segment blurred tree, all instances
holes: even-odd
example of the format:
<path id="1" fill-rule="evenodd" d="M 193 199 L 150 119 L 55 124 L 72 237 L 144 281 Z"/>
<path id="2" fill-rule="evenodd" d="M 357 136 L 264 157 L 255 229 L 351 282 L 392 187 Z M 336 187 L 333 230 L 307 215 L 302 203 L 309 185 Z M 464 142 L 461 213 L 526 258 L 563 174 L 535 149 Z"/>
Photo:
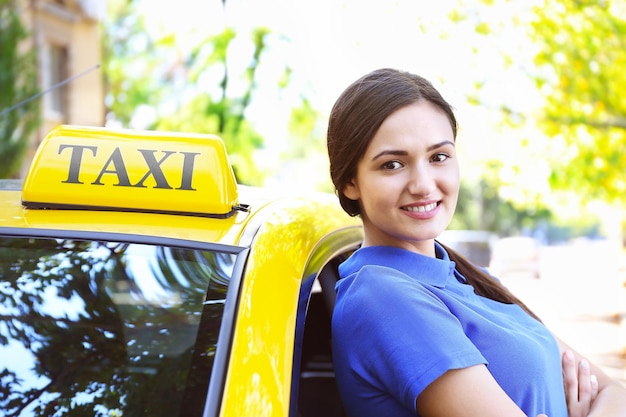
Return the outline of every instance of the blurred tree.
<path id="1" fill-rule="evenodd" d="M 517 206 L 512 202 L 502 198 L 498 192 L 500 185 L 493 177 L 482 177 L 477 184 L 471 184 L 462 180 L 456 212 L 450 227 L 451 229 L 484 230 L 491 231 L 504 236 L 508 235 L 525 234 L 535 230 L 539 224 L 547 223 L 553 217 L 549 209 L 540 205 L 531 205 Z"/>
<path id="2" fill-rule="evenodd" d="M 253 160 L 255 151 L 263 146 L 264 140 L 246 118 L 246 112 L 253 101 L 259 70 L 263 56 L 273 35 L 267 28 L 253 28 L 247 43 L 238 42 L 242 38 L 234 29 L 226 27 L 221 33 L 209 36 L 187 51 L 182 49 L 176 33 L 151 34 L 146 28 L 146 22 L 137 9 L 138 0 L 113 0 L 108 3 L 110 22 L 105 39 L 105 72 L 108 90 L 107 101 L 110 122 L 116 122 L 126 127 L 210 133 L 220 135 L 224 140 L 233 166 L 239 182 L 246 184 L 260 184 L 264 177 Z M 283 65 L 283 73 L 276 75 L 277 88 L 284 88 L 289 82 L 289 69 Z M 248 56 L 241 53 L 252 43 Z M 230 57 L 236 54 L 238 59 Z"/>
<path id="3" fill-rule="evenodd" d="M 455 45 L 460 46 L 459 59 L 464 65 L 463 72 L 467 86 L 466 102 L 458 113 L 460 128 L 459 150 L 465 163 L 463 167 L 463 179 L 456 213 L 451 228 L 485 230 L 504 235 L 531 232 L 552 217 L 545 194 L 550 192 L 548 184 L 549 167 L 546 161 L 545 143 L 534 138 L 545 138 L 535 129 L 528 129 L 529 104 L 535 104 L 533 80 L 527 75 L 535 69 L 531 63 L 533 54 L 524 31 L 529 17 L 530 6 L 526 3 L 509 0 L 486 0 L 478 1 L 456 0 L 446 16 L 454 23 L 454 32 L 462 35 L 455 39 Z M 440 37 L 449 39 L 449 28 L 442 28 Z"/>
<path id="4" fill-rule="evenodd" d="M 288 128 L 289 142 L 281 154 L 281 158 L 284 162 L 280 169 L 279 182 L 300 189 L 310 189 L 325 192 L 333 192 L 334 188 L 330 179 L 329 170 L 329 165 L 326 146 L 326 129 L 325 119 L 313 106 L 310 100 L 301 95 L 298 107 L 293 107 L 289 117 Z"/>
<path id="5" fill-rule="evenodd" d="M 502 161 L 488 161 L 483 176 L 505 205 L 528 214 L 541 213 L 548 207 L 554 209 L 550 223 L 562 223 L 563 227 L 594 232 L 585 219 L 594 218 L 591 223 L 596 227 L 598 220 L 606 228 L 614 228 L 614 221 L 601 216 L 594 208 L 594 203 L 618 206 L 625 201 L 626 181 L 619 168 L 626 162 L 626 103 L 615 93 L 626 80 L 626 74 L 621 70 L 626 60 L 625 40 L 626 4 L 622 2 L 573 0 L 518 2 L 511 0 L 482 0 L 476 3 L 459 0 L 450 15 L 457 28 L 461 27 L 469 33 L 464 39 L 474 70 L 469 78 L 474 82 L 474 92 L 468 98 L 468 103 L 483 110 L 483 114 L 500 115 L 491 149 Z M 497 72 L 486 70 L 485 65 L 503 68 Z"/>
<path id="6" fill-rule="evenodd" d="M 39 126 L 40 121 L 39 101 L 33 99 L 38 95 L 36 58 L 35 51 L 25 48 L 22 42 L 29 36 L 20 20 L 17 2 L 13 0 L 0 0 L 0 133 L 0 178 L 8 178 L 17 174 L 22 165 L 23 158 L 28 146 L 29 139 Z"/>
<path id="7" fill-rule="evenodd" d="M 164 91 L 167 86 L 166 81 L 158 72 L 159 60 L 156 43 L 147 32 L 144 17 L 136 11 L 136 2 L 132 0 L 112 0 L 107 2 L 107 16 L 105 29 L 103 35 L 104 78 L 106 91 L 107 122 L 114 121 L 127 128 L 138 114 L 138 109 L 158 103 L 163 99 Z"/>
<path id="8" fill-rule="evenodd" d="M 257 82 L 257 74 L 262 56 L 266 48 L 267 37 L 271 36 L 271 32 L 265 28 L 256 28 L 252 30 L 251 37 L 253 48 L 248 57 L 248 62 L 245 68 L 238 67 L 229 60 L 229 51 L 233 50 L 237 34 L 233 29 L 227 28 L 222 32 L 208 38 L 195 47 L 189 56 L 184 58 L 180 64 L 187 88 L 191 90 L 188 100 L 179 102 L 175 111 L 160 118 L 154 126 L 158 129 L 167 130 L 214 133 L 222 137 L 226 145 L 231 161 L 239 182 L 251 185 L 260 185 L 264 178 L 254 161 L 254 153 L 264 145 L 263 138 L 246 118 L 246 111 L 250 105 Z M 203 85 L 208 79 L 214 88 L 207 92 Z"/>
<path id="9" fill-rule="evenodd" d="M 551 138 L 553 167 L 551 184 L 558 188 L 575 190 L 587 199 L 600 199 L 610 202 L 626 202 L 626 178 L 623 173 L 623 168 L 626 164 L 626 103 L 621 93 L 626 82 L 626 6 L 623 1 L 595 0 L 565 0 L 551 1 L 543 0 L 534 8 L 535 16 L 532 26 L 531 37 L 540 47 L 535 60 L 540 70 L 536 79 L 537 85 L 546 99 L 540 126 Z"/>

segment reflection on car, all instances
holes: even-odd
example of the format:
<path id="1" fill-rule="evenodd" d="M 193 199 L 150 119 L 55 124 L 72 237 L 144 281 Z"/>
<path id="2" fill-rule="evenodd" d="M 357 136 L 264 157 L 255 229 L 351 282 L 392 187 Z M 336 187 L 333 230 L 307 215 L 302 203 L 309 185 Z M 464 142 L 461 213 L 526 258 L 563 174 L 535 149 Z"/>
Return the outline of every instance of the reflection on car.
<path id="1" fill-rule="evenodd" d="M 493 247 L 491 260 L 489 266 L 489 270 L 491 274 L 497 277 L 502 277 L 515 274 L 526 275 L 530 275 L 536 278 L 540 278 L 540 246 L 537 240 L 531 237 L 523 236 L 513 236 L 499 239 Z"/>
<path id="2" fill-rule="evenodd" d="M 359 222 L 343 213 L 334 195 L 285 196 L 263 188 L 247 187 L 237 184 L 222 141 L 216 136 L 61 126 L 43 139 L 22 186 L 14 181 L 0 181 L 0 408 L 2 416 L 228 416 L 338 416 L 344 413 L 336 391 L 330 346 L 330 322 L 338 264 L 362 242 L 362 231 Z"/>
<path id="3" fill-rule="evenodd" d="M 139 409 L 147 415 L 176 415 L 184 410 L 185 415 L 199 414 L 202 402 L 189 401 L 195 392 L 206 391 L 217 345 L 220 322 L 236 256 L 226 251 L 110 241 L 74 239 L 22 237 L 0 237 L 0 272 L 3 276 L 2 307 L 4 314 L 14 318 L 3 322 L 2 335 L 9 335 L 10 344 L 2 349 L 4 358 L 22 358 L 18 363 L 5 363 L 3 386 L 9 381 L 14 405 L 2 409 L 22 415 L 38 414 L 41 407 L 51 410 L 82 410 L 88 416 L 96 403 L 113 410 Z M 54 399 L 53 406 L 40 396 L 42 387 Z M 197 338 L 201 324 L 203 337 Z M 156 387 L 163 395 L 153 395 Z M 85 404 L 70 402 L 79 400 Z"/>

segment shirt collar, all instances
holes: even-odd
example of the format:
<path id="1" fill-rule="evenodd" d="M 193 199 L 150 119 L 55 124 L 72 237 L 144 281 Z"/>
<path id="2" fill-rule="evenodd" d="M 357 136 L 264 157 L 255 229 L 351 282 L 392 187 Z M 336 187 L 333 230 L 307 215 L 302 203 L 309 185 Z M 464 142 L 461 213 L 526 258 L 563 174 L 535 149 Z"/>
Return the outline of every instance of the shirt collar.
<path id="1" fill-rule="evenodd" d="M 351 257 L 339 266 L 339 273 L 342 278 L 354 274 L 367 265 L 378 265 L 395 269 L 425 284 L 442 288 L 446 286 L 448 279 L 454 279 L 455 263 L 449 259 L 447 252 L 439 243 L 435 242 L 435 251 L 436 257 L 431 257 L 396 247 L 384 246 L 370 246 L 361 248 L 354 252 Z"/>

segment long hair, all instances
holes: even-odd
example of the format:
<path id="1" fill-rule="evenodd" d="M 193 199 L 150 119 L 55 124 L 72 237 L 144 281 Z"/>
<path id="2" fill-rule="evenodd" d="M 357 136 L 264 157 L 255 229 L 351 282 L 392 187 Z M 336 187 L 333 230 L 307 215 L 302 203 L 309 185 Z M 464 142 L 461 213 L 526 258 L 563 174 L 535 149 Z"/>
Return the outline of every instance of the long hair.
<path id="1" fill-rule="evenodd" d="M 439 242 L 447 252 L 450 260 L 455 262 L 456 270 L 466 278 L 468 284 L 472 285 L 476 294 L 497 301 L 507 304 L 516 304 L 541 323 L 540 318 L 518 298 L 514 295 L 496 279 L 483 270 L 474 265 L 470 261 L 460 254 Z"/>
<path id="2" fill-rule="evenodd" d="M 393 69 L 383 68 L 369 73 L 355 81 L 339 96 L 332 109 L 329 120 L 327 135 L 327 144 L 330 163 L 330 174 L 342 208 L 351 216 L 361 215 L 360 202 L 346 197 L 343 192 L 347 184 L 356 176 L 358 163 L 380 126 L 389 115 L 401 108 L 425 99 L 447 115 L 456 140 L 457 122 L 452 108 L 429 81 L 417 75 Z M 477 294 L 499 302 L 518 305 L 534 318 L 539 319 L 533 312 L 498 281 L 451 249 L 444 246 L 451 260 L 455 262 L 457 271 L 463 275 L 469 284 L 473 286 Z"/>

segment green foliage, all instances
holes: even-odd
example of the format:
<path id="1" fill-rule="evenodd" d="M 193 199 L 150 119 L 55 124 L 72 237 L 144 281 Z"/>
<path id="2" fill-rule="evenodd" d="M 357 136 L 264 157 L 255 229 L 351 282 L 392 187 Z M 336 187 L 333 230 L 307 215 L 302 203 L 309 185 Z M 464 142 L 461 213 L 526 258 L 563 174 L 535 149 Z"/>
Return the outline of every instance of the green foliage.
<path id="1" fill-rule="evenodd" d="M 290 149 L 287 155 L 290 159 L 306 159 L 312 150 L 322 153 L 326 153 L 325 131 L 320 131 L 318 122 L 321 118 L 318 111 L 313 108 L 309 100 L 304 99 L 299 107 L 292 110 L 291 117 L 289 124 L 289 130 L 292 141 L 290 144 Z"/>
<path id="2" fill-rule="evenodd" d="M 301 97 L 299 105 L 292 108 L 288 125 L 289 141 L 281 155 L 281 160 L 285 161 L 280 168 L 280 175 L 287 180 L 289 186 L 294 186 L 300 189 L 312 189 L 323 192 L 334 193 L 334 187 L 330 179 L 329 170 L 329 164 L 326 146 L 326 124 L 321 121 L 325 120 L 306 97 Z"/>
<path id="3" fill-rule="evenodd" d="M 569 233 L 592 233 L 601 221 L 597 210 L 591 209 L 593 201 L 601 206 L 626 202 L 626 179 L 621 168 L 626 161 L 626 103 L 621 97 L 620 91 L 626 83 L 626 74 L 623 70 L 626 59 L 626 3 L 619 1 L 568 0 L 521 2 L 513 0 L 483 0 L 471 3 L 464 0 L 457 0 L 457 4 L 450 16 L 457 26 L 471 27 L 465 42 L 473 51 L 472 57 L 479 62 L 496 62 L 505 71 L 498 75 L 488 71 L 470 75 L 476 91 L 467 99 L 469 103 L 498 118 L 494 153 L 504 162 L 500 167 L 490 168 L 480 177 L 489 179 L 487 190 L 492 190 L 505 207 L 486 207 L 473 192 L 466 203 L 480 208 L 470 210 L 470 219 L 491 228 L 489 218 L 494 212 L 499 216 L 513 216 L 512 224 L 532 224 L 532 216 L 538 216 L 533 227 L 540 227 L 549 235 L 551 225 L 558 224 L 558 239 Z M 486 51 L 495 51 L 496 61 L 479 59 Z M 553 209 L 552 215 L 542 219 L 545 206 Z M 481 189 L 477 184 L 471 184 L 470 190 Z M 463 207 L 459 219 L 465 222 Z M 480 210 L 490 211 L 480 217 Z M 531 87 L 520 90 L 519 85 Z M 507 85 L 512 81 L 519 81 L 514 85 Z"/>
<path id="4" fill-rule="evenodd" d="M 115 120 L 125 126 L 135 127 L 142 110 L 147 110 L 148 116 L 139 121 L 145 124 L 139 128 L 210 133 L 223 137 L 239 182 L 252 185 L 262 184 L 263 177 L 253 160 L 255 151 L 263 147 L 264 140 L 247 119 L 246 113 L 252 102 L 258 81 L 258 71 L 272 34 L 269 29 L 262 27 L 252 29 L 248 36 L 247 43 L 252 45 L 251 52 L 242 60 L 238 49 L 246 36 L 229 27 L 199 42 L 189 50 L 184 49 L 175 33 L 155 35 L 146 29 L 147 24 L 136 8 L 137 3 L 129 0 L 117 0 L 109 3 L 110 26 L 106 29 L 107 35 L 105 42 L 106 64 L 105 72 L 108 90 L 107 102 L 110 120 Z M 289 83 L 289 71 L 285 70 L 276 80 L 277 89 L 284 89 Z"/>
<path id="5" fill-rule="evenodd" d="M 522 207 L 517 206 L 511 202 L 500 197 L 499 190 L 500 184 L 494 178 L 490 179 L 485 176 L 476 184 L 470 184 L 466 182 L 462 182 L 455 216 L 451 225 L 451 229 L 483 230 L 492 231 L 504 235 L 513 235 L 536 229 L 541 223 L 545 223 L 552 219 L 552 215 L 549 209 L 538 204 L 534 206 L 527 205 Z"/>
<path id="6" fill-rule="evenodd" d="M 241 119 L 237 113 L 231 113 L 237 106 L 227 106 L 228 99 L 214 103 L 209 95 L 199 95 L 180 107 L 177 112 L 161 119 L 156 123 L 155 128 L 159 130 L 185 132 L 204 132 L 218 134 L 224 141 L 238 181 L 250 185 L 260 185 L 261 178 L 253 160 L 254 151 L 262 146 L 264 139 L 252 128 L 247 120 Z"/>
<path id="7" fill-rule="evenodd" d="M 11 0 L 0 0 L 0 133 L 0 178 L 7 178 L 17 174 L 22 165 L 23 158 L 28 146 L 29 139 L 40 124 L 39 101 L 30 99 L 38 94 L 36 67 L 36 57 L 34 51 L 25 51 L 21 42 L 28 38 L 28 34 L 19 19 L 17 3 Z"/>
<path id="8" fill-rule="evenodd" d="M 623 168 L 626 164 L 626 103 L 621 92 L 626 84 L 626 20 L 623 2 L 558 0 L 546 1 L 536 7 L 531 36 L 540 47 L 535 61 L 542 71 L 536 79 L 537 86 L 544 94 L 546 102 L 541 126 L 546 133 L 553 138 L 553 172 L 551 178 L 552 185 L 558 188 L 576 190 L 588 200 L 597 199 L 612 202 L 626 202 L 626 179 L 623 174 Z"/>
<path id="9" fill-rule="evenodd" d="M 161 117 L 155 125 L 156 129 L 197 132 L 205 132 L 217 134 L 224 140 L 234 169 L 239 182 L 251 185 L 261 185 L 263 177 L 253 160 L 255 151 L 263 146 L 264 140 L 244 116 L 251 103 L 257 80 L 257 73 L 262 55 L 266 47 L 266 37 L 270 32 L 264 28 L 254 29 L 251 34 L 253 50 L 246 67 L 239 73 L 228 66 L 229 52 L 237 35 L 233 29 L 227 28 L 223 32 L 200 43 L 192 52 L 190 58 L 186 60 L 186 72 L 190 74 L 187 87 L 194 90 L 189 101 L 181 103 L 173 113 Z M 208 94 L 202 90 L 199 83 L 208 78 L 216 79 L 218 74 L 216 94 Z M 235 88 L 242 93 L 230 94 Z"/>
<path id="10" fill-rule="evenodd" d="M 164 99 L 167 84 L 167 74 L 163 74 L 159 67 L 162 59 L 158 53 L 158 43 L 151 38 L 146 28 L 145 20 L 136 10 L 134 0 L 112 0 L 107 3 L 108 11 L 107 26 L 103 36 L 104 69 L 106 90 L 107 119 L 114 119 L 119 122 L 125 127 L 129 126 L 135 114 L 136 109 L 143 105 L 154 105 Z"/>

